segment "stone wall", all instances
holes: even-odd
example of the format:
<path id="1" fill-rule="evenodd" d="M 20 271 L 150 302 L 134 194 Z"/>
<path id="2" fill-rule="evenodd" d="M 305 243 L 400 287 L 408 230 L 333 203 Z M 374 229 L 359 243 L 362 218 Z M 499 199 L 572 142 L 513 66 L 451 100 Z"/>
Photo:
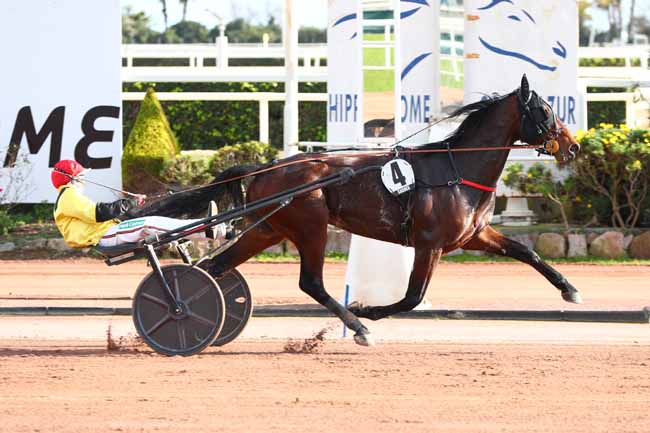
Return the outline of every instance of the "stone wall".
<path id="1" fill-rule="evenodd" d="M 572 233 L 566 234 L 554 232 L 540 233 L 528 233 L 506 234 L 509 238 L 537 251 L 541 255 L 548 258 L 579 257 L 593 256 L 604 258 L 618 258 L 627 256 L 636 259 L 650 259 L 650 231 L 641 232 L 637 234 L 626 234 L 620 231 L 595 229 L 584 233 Z M 57 238 L 49 239 L 33 239 L 20 242 L 0 242 L 0 253 L 9 253 L 15 251 L 26 251 L 47 250 L 57 254 L 71 254 L 75 253 L 87 254 L 90 249 L 75 250 L 68 247 L 62 239 Z M 346 254 L 349 252 L 350 234 L 343 230 L 330 226 L 328 232 L 328 239 L 325 252 Z M 264 252 L 272 253 L 297 255 L 298 251 L 290 241 L 285 241 L 269 248 Z M 209 241 L 204 242 L 195 242 L 196 251 L 199 255 L 214 247 Z M 470 254 L 479 255 L 483 252 L 465 251 Z M 463 252 L 462 250 L 455 250 L 451 255 Z"/>

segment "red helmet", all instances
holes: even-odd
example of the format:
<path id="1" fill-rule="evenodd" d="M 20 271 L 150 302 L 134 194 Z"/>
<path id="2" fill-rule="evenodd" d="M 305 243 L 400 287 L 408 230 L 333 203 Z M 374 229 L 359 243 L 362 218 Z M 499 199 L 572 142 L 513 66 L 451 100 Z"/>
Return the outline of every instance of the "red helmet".
<path id="1" fill-rule="evenodd" d="M 73 160 L 61 160 L 56 163 L 52 171 L 51 176 L 51 180 L 54 187 L 58 189 L 60 187 L 69 183 L 72 179 L 71 177 L 77 176 L 83 173 L 86 169 L 82 165 L 77 162 Z"/>

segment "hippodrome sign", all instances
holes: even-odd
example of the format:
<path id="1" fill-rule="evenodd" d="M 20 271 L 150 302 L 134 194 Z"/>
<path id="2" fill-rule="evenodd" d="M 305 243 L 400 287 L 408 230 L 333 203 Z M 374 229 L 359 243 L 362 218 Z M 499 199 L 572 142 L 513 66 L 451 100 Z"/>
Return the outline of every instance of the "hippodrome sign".
<path id="1" fill-rule="evenodd" d="M 473 102 L 492 92 L 504 93 L 512 91 L 519 84 L 522 74 L 526 73 L 533 88 L 548 101 L 559 118 L 574 133 L 580 128 L 583 115 L 577 81 L 578 13 L 576 1 L 562 0 L 465 0 L 465 19 L 465 103 Z M 515 152 L 521 155 L 535 152 L 523 150 Z"/>
<path id="2" fill-rule="evenodd" d="M 438 112 L 439 102 L 439 72 L 437 66 L 439 62 L 439 0 L 394 0 L 386 3 L 394 6 L 394 33 L 395 37 L 394 56 L 396 67 L 394 71 L 394 83 L 395 106 L 393 112 L 396 122 L 396 138 L 404 137 L 426 126 L 431 116 Z M 360 0 L 331 0 L 328 6 L 328 66 L 327 141 L 332 142 L 356 142 L 363 139 L 363 122 L 369 120 L 363 114 L 363 37 L 362 6 Z M 423 134 L 408 142 L 417 143 L 426 142 L 427 135 Z M 372 20 L 366 20 L 365 25 L 372 25 Z"/>
<path id="3" fill-rule="evenodd" d="M 113 1 L 90 2 L 83 0 L 50 1 L 24 0 L 18 3 L 0 2 L 0 39 L 13 42 L 0 44 L 0 56 L 8 61 L 2 71 L 0 115 L 0 189 L 0 200 L 30 203 L 56 200 L 57 193 L 51 186 L 49 175 L 51 167 L 60 159 L 74 159 L 93 169 L 88 176 L 90 180 L 121 188 L 121 146 L 120 91 L 121 85 L 119 60 L 120 54 L 120 3 Z M 109 191 L 92 188 L 92 197 L 99 200 L 113 198 Z"/>

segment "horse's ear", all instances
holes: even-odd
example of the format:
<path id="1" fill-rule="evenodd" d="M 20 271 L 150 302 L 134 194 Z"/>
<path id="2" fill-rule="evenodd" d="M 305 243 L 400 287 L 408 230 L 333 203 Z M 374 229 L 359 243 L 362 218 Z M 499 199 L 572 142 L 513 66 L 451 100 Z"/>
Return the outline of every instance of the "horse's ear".
<path id="1" fill-rule="evenodd" d="M 519 91 L 521 100 L 525 102 L 529 100 L 530 95 L 530 91 L 529 84 L 527 78 L 525 74 L 523 74 L 521 81 L 520 89 Z"/>

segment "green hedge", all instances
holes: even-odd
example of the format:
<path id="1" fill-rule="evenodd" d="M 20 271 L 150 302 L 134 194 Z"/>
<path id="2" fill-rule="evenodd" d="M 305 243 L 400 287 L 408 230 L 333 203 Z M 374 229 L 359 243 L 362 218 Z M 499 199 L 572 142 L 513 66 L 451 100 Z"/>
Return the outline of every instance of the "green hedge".
<path id="1" fill-rule="evenodd" d="M 225 145 L 250 141 L 259 140 L 258 103 L 253 101 L 163 101 L 162 106 L 166 113 L 173 131 L 178 139 L 182 150 L 205 149 L 214 150 Z M 205 91 L 218 92 L 284 92 L 284 83 L 124 83 L 123 91 L 142 91 L 150 86 L 159 92 Z M 300 114 L 300 125 L 299 140 L 304 141 L 326 141 L 326 111 L 324 102 L 301 102 L 299 106 Z M 277 148 L 281 148 L 283 143 L 283 102 L 270 102 L 269 107 L 269 137 L 271 144 Z M 133 126 L 139 102 L 123 102 L 123 133 L 126 140 Z M 326 83 L 301 83 L 299 91 L 305 93 L 326 93 Z"/>
<path id="2" fill-rule="evenodd" d="M 620 124 L 625 122 L 626 118 L 624 101 L 617 101 L 611 102 L 599 101 L 597 102 L 589 102 L 588 107 L 587 120 L 588 128 L 596 127 L 602 123 Z M 620 88 L 604 88 L 590 87 L 586 90 L 590 93 L 621 93 L 629 91 L 628 89 Z"/>

